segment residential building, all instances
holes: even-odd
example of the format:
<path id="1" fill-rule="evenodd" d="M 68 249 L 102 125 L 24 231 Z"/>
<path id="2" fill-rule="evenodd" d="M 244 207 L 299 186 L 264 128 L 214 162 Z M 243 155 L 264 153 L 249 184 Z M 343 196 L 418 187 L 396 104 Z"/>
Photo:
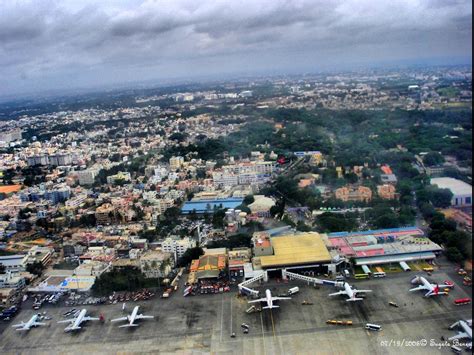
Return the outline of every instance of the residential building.
<path id="1" fill-rule="evenodd" d="M 175 171 L 179 169 L 183 166 L 184 162 L 184 158 L 180 156 L 176 156 L 178 157 L 171 157 L 169 161 L 170 165 L 170 169 L 173 171 Z"/>
<path id="2" fill-rule="evenodd" d="M 98 174 L 98 170 L 94 169 L 87 169 L 85 170 L 80 170 L 76 172 L 75 172 L 78 178 L 79 185 L 90 185 L 94 184 L 95 180 L 95 178 Z"/>
<path id="3" fill-rule="evenodd" d="M 172 254 L 156 250 L 152 250 L 145 253 L 140 256 L 139 260 L 141 272 L 148 278 L 162 278 L 167 276 L 171 270 L 171 255 Z"/>
<path id="4" fill-rule="evenodd" d="M 188 237 L 181 239 L 176 239 L 169 237 L 163 241 L 161 246 L 163 252 L 169 253 L 173 255 L 176 261 L 182 256 L 183 256 L 186 251 L 187 250 L 194 247 L 196 243 Z"/>
<path id="5" fill-rule="evenodd" d="M 379 196 L 380 197 L 384 199 L 395 199 L 396 197 L 396 191 L 395 186 L 389 184 L 386 184 L 382 185 L 378 185 L 377 188 L 377 192 Z"/>
<path id="6" fill-rule="evenodd" d="M 116 212 L 114 207 L 109 203 L 105 203 L 97 208 L 95 212 L 96 223 L 99 225 L 104 225 L 112 223 L 115 219 Z"/>
<path id="7" fill-rule="evenodd" d="M 335 190 L 335 198 L 345 202 L 350 201 L 362 201 L 369 202 L 372 198 L 372 192 L 370 188 L 363 186 L 351 187 L 353 186 L 346 186 Z"/>

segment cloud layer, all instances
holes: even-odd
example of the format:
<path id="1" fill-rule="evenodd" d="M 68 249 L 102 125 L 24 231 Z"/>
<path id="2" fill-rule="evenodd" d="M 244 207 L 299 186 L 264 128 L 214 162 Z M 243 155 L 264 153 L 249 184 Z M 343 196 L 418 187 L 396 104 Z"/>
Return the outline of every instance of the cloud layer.
<path id="1" fill-rule="evenodd" d="M 125 1 L 121 0 L 85 1 L 26 1 L 0 0 L 0 94 L 50 89 L 106 85 L 111 83 L 175 77 L 188 77 L 236 72 L 281 71 L 305 71 L 359 64 L 405 61 L 420 62 L 435 58 L 471 58 L 472 16 L 472 2 L 465 0 L 393 0 L 389 1 L 367 0 L 238 0 L 165 0 Z"/>

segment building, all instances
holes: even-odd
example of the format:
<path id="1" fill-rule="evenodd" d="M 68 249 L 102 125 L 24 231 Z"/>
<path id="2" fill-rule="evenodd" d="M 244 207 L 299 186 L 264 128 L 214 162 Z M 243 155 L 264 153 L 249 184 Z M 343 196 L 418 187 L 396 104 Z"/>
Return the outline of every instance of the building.
<path id="1" fill-rule="evenodd" d="M 282 268 L 300 269 L 305 268 L 327 270 L 327 264 L 331 263 L 331 256 L 320 234 L 315 232 L 307 232 L 309 233 L 287 234 L 279 236 L 271 237 L 269 239 L 273 252 L 271 255 L 265 255 L 254 257 L 254 266 L 258 266 L 265 270 L 270 271 L 276 270 Z M 268 246 L 266 250 L 271 250 Z"/>
<path id="2" fill-rule="evenodd" d="M 395 186 L 389 184 L 385 184 L 383 185 L 378 185 L 377 188 L 377 192 L 379 197 L 383 199 L 395 199 L 396 197 L 396 191 Z"/>
<path id="3" fill-rule="evenodd" d="M 75 172 L 78 178 L 78 181 L 79 185 L 90 185 L 94 184 L 95 180 L 96 175 L 97 177 L 98 171 L 95 169 L 88 169 L 84 170 L 80 170 L 76 172 Z"/>
<path id="4" fill-rule="evenodd" d="M 372 192 L 370 188 L 363 186 L 354 187 L 346 186 L 335 190 L 335 198 L 345 202 L 350 201 L 362 201 L 367 202 L 372 199 Z"/>
<path id="5" fill-rule="evenodd" d="M 325 242 L 331 254 L 333 259 L 339 259 L 354 260 L 355 265 L 369 265 L 388 264 L 424 260 L 431 260 L 435 258 L 437 254 L 441 252 L 442 248 L 427 238 L 422 230 L 416 227 L 406 227 L 404 228 L 399 228 L 353 232 L 341 232 L 331 233 L 325 238 Z"/>
<path id="6" fill-rule="evenodd" d="M 140 256 L 139 261 L 140 269 L 143 274 L 148 278 L 162 278 L 167 276 L 171 270 L 171 264 L 172 266 L 171 258 L 171 254 L 164 252 L 155 250 L 153 251 L 148 251 Z"/>
<path id="7" fill-rule="evenodd" d="M 74 270 L 74 271 L 73 275 L 78 276 L 93 276 L 98 277 L 111 268 L 111 264 L 109 263 L 102 262 L 97 260 L 86 260 L 77 267 Z"/>
<path id="8" fill-rule="evenodd" d="M 27 255 L 22 255 L 17 255 L 0 256 L 0 264 L 4 265 L 6 271 L 17 272 L 25 271 L 28 257 Z"/>
<path id="9" fill-rule="evenodd" d="M 52 258 L 54 250 L 51 248 L 38 246 L 36 245 L 31 248 L 28 252 L 26 262 L 28 264 L 33 264 L 31 263 L 39 262 L 44 266 L 48 265 L 52 260 Z"/>
<path id="10" fill-rule="evenodd" d="M 162 242 L 161 246 L 163 252 L 169 253 L 174 256 L 176 262 L 188 249 L 195 247 L 196 243 L 188 237 L 181 239 L 175 239 L 168 237 Z"/>
<path id="11" fill-rule="evenodd" d="M 227 208 L 232 209 L 242 204 L 244 198 L 228 198 L 224 199 L 205 200 L 195 201 L 189 201 L 185 203 L 181 210 L 181 214 L 188 214 L 194 211 L 199 214 L 209 213 L 211 214 L 217 209 L 223 209 Z"/>
<path id="12" fill-rule="evenodd" d="M 109 203 L 105 203 L 97 208 L 95 212 L 96 224 L 101 225 L 106 225 L 111 223 L 115 220 L 115 216 L 116 212 L 114 207 L 110 204 Z"/>
<path id="13" fill-rule="evenodd" d="M 273 249 L 272 245 L 270 241 L 270 234 L 267 232 L 255 232 L 252 239 L 253 245 L 253 252 L 254 256 L 260 256 L 273 255 Z"/>
<path id="14" fill-rule="evenodd" d="M 118 172 L 117 174 L 113 175 L 107 177 L 107 183 L 110 184 L 114 184 L 120 182 L 127 182 L 131 181 L 131 174 L 128 172 Z"/>
<path id="15" fill-rule="evenodd" d="M 212 253 L 214 254 L 205 254 L 198 259 L 192 261 L 189 275 L 188 282 L 193 283 L 199 280 L 203 280 L 216 279 L 225 271 L 226 267 L 226 254 Z"/>
<path id="16" fill-rule="evenodd" d="M 431 179 L 431 184 L 437 186 L 442 189 L 448 189 L 452 192 L 453 196 L 451 202 L 451 206 L 459 207 L 472 206 L 472 186 L 462 181 L 453 178 L 445 177 Z"/>
<path id="17" fill-rule="evenodd" d="M 178 170 L 183 166 L 184 162 L 184 158 L 180 156 L 176 156 L 178 157 L 171 157 L 169 161 L 170 165 L 170 170 L 174 171 Z"/>
<path id="18" fill-rule="evenodd" d="M 25 277 L 21 276 L 16 273 L 14 274 L 13 275 L 11 271 L 9 271 L 4 274 L 0 274 L 0 289 L 3 288 L 10 288 L 19 289 L 25 286 L 26 282 Z"/>
<path id="19" fill-rule="evenodd" d="M 246 263 L 247 265 L 250 261 L 252 256 L 252 252 L 251 248 L 236 248 L 228 252 L 228 259 L 229 275 L 232 277 L 244 277 L 244 269 Z"/>
<path id="20" fill-rule="evenodd" d="M 271 198 L 267 197 L 263 195 L 254 195 L 254 202 L 248 206 L 251 211 L 251 213 L 258 216 L 259 217 L 270 217 L 270 209 L 275 205 L 275 201 Z"/>
<path id="21" fill-rule="evenodd" d="M 392 174 L 381 174 L 380 177 L 383 184 L 391 184 L 396 185 L 398 181 L 396 175 Z"/>

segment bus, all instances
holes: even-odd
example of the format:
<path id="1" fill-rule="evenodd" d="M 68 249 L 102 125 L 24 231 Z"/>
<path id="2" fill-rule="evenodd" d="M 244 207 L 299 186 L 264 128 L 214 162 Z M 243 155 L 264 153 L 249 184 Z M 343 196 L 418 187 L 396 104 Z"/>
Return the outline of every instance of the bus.
<path id="1" fill-rule="evenodd" d="M 365 329 L 373 331 L 379 331 L 381 330 L 381 326 L 376 324 L 367 323 L 365 327 Z"/>
<path id="2" fill-rule="evenodd" d="M 362 274 L 354 274 L 355 279 L 365 279 L 369 278 L 369 275 L 365 273 L 360 273 Z"/>
<path id="3" fill-rule="evenodd" d="M 457 305 L 464 305 L 469 304 L 471 303 L 471 299 L 469 298 L 462 298 L 454 300 L 454 304 Z"/>
<path id="4" fill-rule="evenodd" d="M 434 269 L 431 267 L 426 267 L 422 269 L 424 270 L 422 271 L 428 272 L 432 272 Z"/>
<path id="5" fill-rule="evenodd" d="M 387 276 L 386 275 L 386 273 L 382 271 L 383 272 L 376 272 L 371 275 L 375 278 L 379 278 Z"/>
<path id="6" fill-rule="evenodd" d="M 377 273 L 378 272 L 380 273 L 385 271 L 383 269 L 382 267 L 375 267 Z"/>

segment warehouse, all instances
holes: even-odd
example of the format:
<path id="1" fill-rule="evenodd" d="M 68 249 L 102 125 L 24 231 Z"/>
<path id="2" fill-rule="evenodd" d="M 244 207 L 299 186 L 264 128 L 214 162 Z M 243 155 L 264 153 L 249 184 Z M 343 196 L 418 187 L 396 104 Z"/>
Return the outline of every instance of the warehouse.
<path id="1" fill-rule="evenodd" d="M 472 206 L 472 186 L 468 184 L 463 181 L 452 178 L 446 177 L 439 178 L 431 178 L 431 184 L 437 186 L 442 189 L 448 189 L 452 192 L 453 196 L 451 201 L 451 205 L 458 207 Z"/>

